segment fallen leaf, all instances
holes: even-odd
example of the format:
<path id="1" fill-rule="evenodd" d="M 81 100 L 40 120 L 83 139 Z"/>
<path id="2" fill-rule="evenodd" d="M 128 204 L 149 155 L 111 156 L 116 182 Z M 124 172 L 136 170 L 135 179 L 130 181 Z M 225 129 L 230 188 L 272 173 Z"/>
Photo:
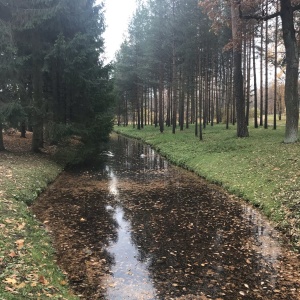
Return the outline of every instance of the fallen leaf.
<path id="1" fill-rule="evenodd" d="M 19 239 L 21 240 L 17 240 L 15 243 L 19 251 L 20 250 L 24 247 L 24 241 L 25 243 L 24 239 Z"/>
<path id="2" fill-rule="evenodd" d="M 21 289 L 27 286 L 26 285 L 23 281 L 22 283 L 16 286 L 17 289 Z"/>
<path id="3" fill-rule="evenodd" d="M 64 280 L 63 280 L 59 282 L 61 283 L 60 284 L 64 286 L 65 285 L 68 283 Z"/>
<path id="4" fill-rule="evenodd" d="M 5 290 L 11 292 L 15 292 L 15 290 L 7 286 L 6 285 Z"/>
<path id="5" fill-rule="evenodd" d="M 26 225 L 26 223 L 21 223 L 23 224 L 18 224 L 17 230 L 18 228 L 19 232 L 21 230 L 23 230 Z"/>
<path id="6" fill-rule="evenodd" d="M 7 278 L 2 282 L 9 284 L 15 285 L 17 282 L 15 278 Z"/>
<path id="7" fill-rule="evenodd" d="M 12 250 L 10 254 L 7 255 L 10 256 L 12 258 L 18 255 L 13 251 Z"/>
<path id="8" fill-rule="evenodd" d="M 43 284 L 44 285 L 48 285 L 49 283 L 42 274 L 39 278 L 39 283 Z"/>

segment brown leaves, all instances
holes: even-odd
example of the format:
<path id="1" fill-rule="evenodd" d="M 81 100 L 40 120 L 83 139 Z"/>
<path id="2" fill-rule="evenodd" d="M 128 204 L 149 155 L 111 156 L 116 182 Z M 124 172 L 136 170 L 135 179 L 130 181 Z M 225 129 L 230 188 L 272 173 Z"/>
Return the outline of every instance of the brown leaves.
<path id="1" fill-rule="evenodd" d="M 17 247 L 18 250 L 21 250 L 24 246 L 24 244 L 25 240 L 23 239 L 19 239 L 21 240 L 17 240 L 15 243 Z"/>
<path id="2" fill-rule="evenodd" d="M 11 251 L 10 254 L 7 255 L 12 258 L 13 258 L 17 256 L 18 255 L 14 252 L 16 251 Z"/>
<path id="3" fill-rule="evenodd" d="M 49 283 L 43 275 L 40 275 L 38 281 L 40 283 L 44 285 L 48 285 Z"/>

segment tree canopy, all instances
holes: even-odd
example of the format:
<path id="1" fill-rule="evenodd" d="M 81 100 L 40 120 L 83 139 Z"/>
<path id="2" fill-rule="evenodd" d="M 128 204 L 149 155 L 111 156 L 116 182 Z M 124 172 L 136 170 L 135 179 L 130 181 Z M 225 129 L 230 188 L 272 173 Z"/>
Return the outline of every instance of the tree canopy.
<path id="1" fill-rule="evenodd" d="M 130 25 L 128 37 L 121 48 L 116 60 L 115 81 L 115 89 L 117 90 L 119 122 L 123 119 L 125 125 L 130 118 L 139 130 L 146 124 L 153 123 L 163 131 L 163 125 L 172 126 L 174 134 L 177 125 L 183 131 L 184 123 L 187 128 L 191 122 L 196 124 L 195 134 L 202 138 L 201 130 L 209 124 L 224 122 L 228 128 L 230 123 L 237 124 L 237 137 L 247 137 L 250 116 L 255 116 L 254 124 L 268 126 L 268 114 L 274 113 L 275 123 L 277 113 L 280 118 L 284 111 L 286 115 L 286 132 L 284 140 L 287 144 L 298 141 L 299 102 L 298 97 L 298 68 L 299 62 L 296 28 L 299 23 L 299 1 L 243 0 L 218 1 L 202 0 L 148 0 L 140 3 Z M 271 81 L 268 74 L 275 70 L 275 75 Z M 284 80 L 285 92 L 281 93 Z M 275 92 L 269 92 L 274 84 Z"/>
<path id="2" fill-rule="evenodd" d="M 33 130 L 33 136 L 32 151 L 39 151 L 45 139 L 55 142 L 61 136 L 71 132 L 81 135 L 85 141 L 95 141 L 99 142 L 107 137 L 112 127 L 112 119 L 113 115 L 111 109 L 113 101 L 111 90 L 112 86 L 110 77 L 111 69 L 109 65 L 105 66 L 101 56 L 104 51 L 104 42 L 102 36 L 105 28 L 103 4 L 95 6 L 95 0 L 52 0 L 48 1 L 38 0 L 12 0 L 8 1 L 0 0 L 0 26 L 1 36 L 0 47 L 1 54 L 0 69 L 6 72 L 1 72 L 0 87 L 1 108 L 14 103 L 19 110 L 19 117 L 15 120 L 18 126 L 22 125 Z M 12 127 L 9 117 L 2 112 L 8 109 L 1 109 L 2 124 Z"/>

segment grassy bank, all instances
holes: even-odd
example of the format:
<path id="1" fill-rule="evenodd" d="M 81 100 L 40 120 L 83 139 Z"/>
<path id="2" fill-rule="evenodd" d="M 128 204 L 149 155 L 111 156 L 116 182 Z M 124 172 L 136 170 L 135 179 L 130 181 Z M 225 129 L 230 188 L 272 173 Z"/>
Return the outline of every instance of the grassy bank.
<path id="1" fill-rule="evenodd" d="M 35 299 L 78 299 L 70 293 L 70 292 L 64 275 L 55 263 L 55 258 L 54 253 L 49 236 L 41 225 L 30 212 L 28 206 L 47 185 L 55 179 L 62 169 L 59 165 L 51 161 L 44 155 L 39 155 L 27 153 L 16 153 L 2 152 L 0 155 L 0 172 L 1 176 L 0 183 L 0 300 Z"/>
<path id="2" fill-rule="evenodd" d="M 258 128 L 260 129 L 250 129 L 250 137 L 243 139 L 236 138 L 236 129 L 233 125 L 228 131 L 224 125 L 207 126 L 204 132 L 204 140 L 200 141 L 194 134 L 194 127 L 181 131 L 177 130 L 175 135 L 171 133 L 171 128 L 165 128 L 165 132 L 161 134 L 158 129 L 148 125 L 143 130 L 138 130 L 131 127 L 115 127 L 115 131 L 128 136 L 139 139 L 151 145 L 170 161 L 178 165 L 193 171 L 211 182 L 219 184 L 231 193 L 241 197 L 255 206 L 260 208 L 265 215 L 288 236 L 296 247 L 300 250 L 300 171 L 299 167 L 300 157 L 300 144 L 283 144 L 284 127 L 280 126 L 277 130 Z"/>

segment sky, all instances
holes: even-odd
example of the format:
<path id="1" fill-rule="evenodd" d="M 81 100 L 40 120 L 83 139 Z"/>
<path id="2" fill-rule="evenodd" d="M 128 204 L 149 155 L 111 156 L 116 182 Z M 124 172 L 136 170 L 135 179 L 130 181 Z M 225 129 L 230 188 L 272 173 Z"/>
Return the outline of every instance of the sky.
<path id="1" fill-rule="evenodd" d="M 115 58 L 114 57 L 116 51 L 119 50 L 120 46 L 124 39 L 124 35 L 127 31 L 128 25 L 131 18 L 135 10 L 136 4 L 135 6 L 136 0 L 104 0 L 105 6 L 105 16 L 107 28 L 103 36 L 105 40 L 105 59 L 108 62 Z M 101 2 L 101 0 L 97 0 L 97 4 Z"/>

